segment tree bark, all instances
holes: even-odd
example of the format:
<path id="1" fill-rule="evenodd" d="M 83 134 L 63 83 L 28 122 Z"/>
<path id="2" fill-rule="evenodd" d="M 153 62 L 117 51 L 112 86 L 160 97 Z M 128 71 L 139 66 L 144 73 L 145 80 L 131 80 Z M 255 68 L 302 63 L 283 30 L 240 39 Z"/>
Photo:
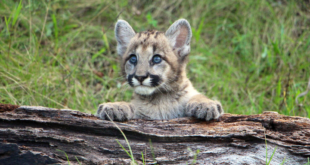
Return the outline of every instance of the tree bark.
<path id="1" fill-rule="evenodd" d="M 224 114 L 220 119 L 208 122 L 191 118 L 182 118 L 170 120 L 132 120 L 125 122 L 114 122 L 101 120 L 93 115 L 65 109 L 59 110 L 45 107 L 23 106 L 16 106 L 0 104 L 0 164 L 30 164 L 68 164 L 68 160 L 73 164 L 129 164 L 134 161 L 126 154 L 125 149 L 130 153 L 127 142 L 118 128 L 119 127 L 127 137 L 134 160 L 138 164 L 144 163 L 149 164 L 189 164 L 193 163 L 200 164 L 266 164 L 266 152 L 268 161 L 275 152 L 270 164 L 281 164 L 284 160 L 285 164 L 307 164 L 310 156 L 310 120 L 306 118 L 280 115 L 275 112 L 267 112 L 257 115 L 244 115 Z M 121 147 L 118 142 L 125 148 Z"/>

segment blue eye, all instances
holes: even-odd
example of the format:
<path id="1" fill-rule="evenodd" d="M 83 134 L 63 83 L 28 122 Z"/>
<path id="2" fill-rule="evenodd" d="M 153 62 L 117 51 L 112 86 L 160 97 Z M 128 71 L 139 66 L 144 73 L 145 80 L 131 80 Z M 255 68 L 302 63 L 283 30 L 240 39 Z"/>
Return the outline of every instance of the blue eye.
<path id="1" fill-rule="evenodd" d="M 155 55 L 154 57 L 153 55 L 152 62 L 155 64 L 157 64 L 161 62 L 162 60 L 161 56 L 159 55 Z"/>
<path id="2" fill-rule="evenodd" d="M 131 55 L 129 61 L 130 63 L 135 64 L 137 63 L 137 59 L 136 55 Z"/>

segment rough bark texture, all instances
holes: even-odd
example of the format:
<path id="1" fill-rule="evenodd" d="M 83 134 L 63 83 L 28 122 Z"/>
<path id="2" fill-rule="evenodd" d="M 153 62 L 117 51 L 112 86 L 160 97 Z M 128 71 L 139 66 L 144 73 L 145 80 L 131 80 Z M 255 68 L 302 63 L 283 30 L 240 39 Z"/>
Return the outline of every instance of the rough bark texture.
<path id="1" fill-rule="evenodd" d="M 275 153 L 270 164 L 281 164 L 284 160 L 286 164 L 306 164 L 310 155 L 310 120 L 306 118 L 285 116 L 274 112 L 265 112 L 259 115 L 241 115 L 225 114 L 217 121 L 208 122 L 189 118 L 183 118 L 171 120 L 133 120 L 126 122 L 119 122 L 103 121 L 92 115 L 70 110 L 60 110 L 43 107 L 0 105 L 0 164 L 24 164 L 67 164 L 66 152 L 71 164 L 78 164 L 78 160 L 82 164 L 130 164 L 131 159 L 117 142 L 116 138 L 128 151 L 128 146 L 121 133 L 115 124 L 122 130 L 127 137 L 136 163 L 142 164 L 142 151 L 146 164 L 190 164 L 194 161 L 198 164 L 266 164 L 266 148 L 269 159 L 277 145 Z M 265 134 L 268 144 L 267 148 L 265 142 Z"/>

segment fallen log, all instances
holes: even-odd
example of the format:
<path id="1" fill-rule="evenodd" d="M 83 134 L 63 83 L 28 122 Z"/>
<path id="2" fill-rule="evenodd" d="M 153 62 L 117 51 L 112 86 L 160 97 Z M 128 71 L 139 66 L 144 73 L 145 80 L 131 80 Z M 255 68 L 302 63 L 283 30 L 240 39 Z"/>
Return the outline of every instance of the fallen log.
<path id="1" fill-rule="evenodd" d="M 268 156 L 267 162 L 274 153 L 270 164 L 281 164 L 284 160 L 285 164 L 304 164 L 309 163 L 310 151 L 310 120 L 306 118 L 281 115 L 275 112 L 267 112 L 257 115 L 244 115 L 224 114 L 220 119 L 208 122 L 191 118 L 182 118 L 170 120 L 132 120 L 125 122 L 115 122 L 100 120 L 96 116 L 72 110 L 62 109 L 61 110 L 43 107 L 25 106 L 17 106 L 0 104 L 0 164 L 24 164 L 67 164 L 69 160 L 71 164 L 130 164 L 132 161 L 120 144 L 130 153 L 126 141 L 118 128 L 122 130 L 127 138 L 132 151 L 133 158 L 136 163 L 157 164 L 189 164 L 193 163 L 200 164 L 266 164 L 266 152 Z"/>

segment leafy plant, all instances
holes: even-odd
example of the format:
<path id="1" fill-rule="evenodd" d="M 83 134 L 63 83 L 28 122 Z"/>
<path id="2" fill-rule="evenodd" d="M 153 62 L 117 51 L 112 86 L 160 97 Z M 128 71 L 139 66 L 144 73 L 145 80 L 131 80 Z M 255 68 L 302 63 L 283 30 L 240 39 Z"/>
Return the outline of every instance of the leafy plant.
<path id="1" fill-rule="evenodd" d="M 157 20 L 154 20 L 151 13 L 149 11 L 146 16 L 148 24 L 152 25 L 153 27 L 157 27 Z"/>

